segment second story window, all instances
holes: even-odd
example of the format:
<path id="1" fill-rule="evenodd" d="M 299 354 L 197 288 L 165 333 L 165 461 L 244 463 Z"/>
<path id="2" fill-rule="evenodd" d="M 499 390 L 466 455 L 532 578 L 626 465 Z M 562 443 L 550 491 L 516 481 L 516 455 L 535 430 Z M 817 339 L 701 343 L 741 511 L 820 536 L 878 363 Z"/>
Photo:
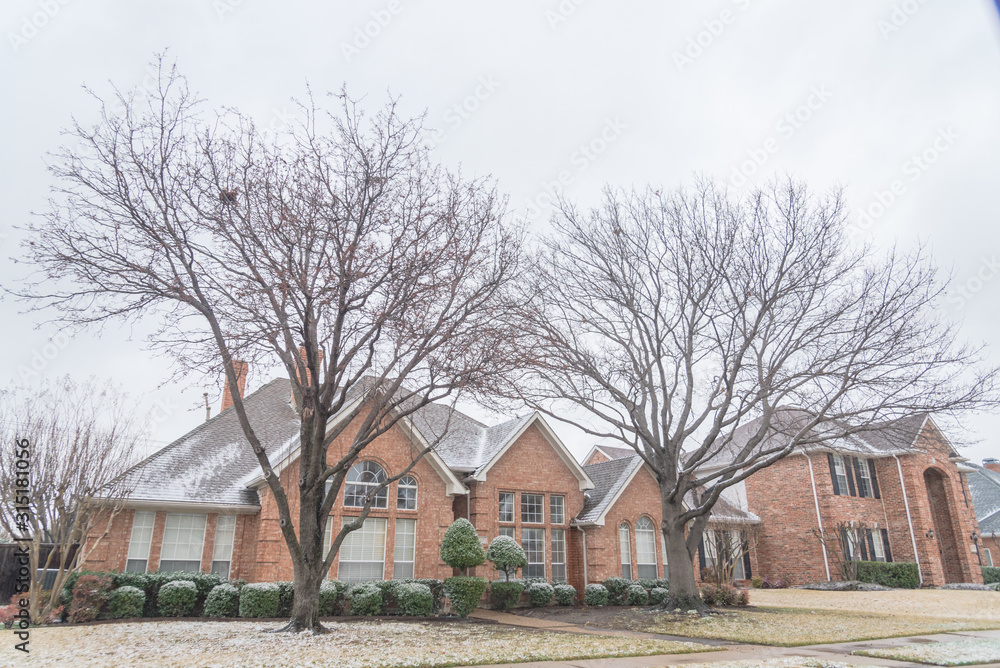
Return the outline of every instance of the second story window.
<path id="1" fill-rule="evenodd" d="M 397 492 L 397 510 L 415 510 L 417 499 L 417 480 L 411 476 L 405 476 L 398 481 Z"/>
<path id="2" fill-rule="evenodd" d="M 525 494 L 521 493 L 521 519 L 522 523 L 526 523 L 539 524 L 544 523 L 544 495 L 540 494 Z"/>
<path id="3" fill-rule="evenodd" d="M 375 491 L 386 479 L 385 473 L 381 466 L 372 461 L 357 462 L 349 471 L 346 480 L 344 502 L 344 507 L 363 507 L 370 498 L 374 498 L 372 508 L 387 508 L 388 491 L 384 486 L 380 491 Z"/>
<path id="4" fill-rule="evenodd" d="M 847 476 L 845 462 L 843 456 L 838 454 L 830 454 L 831 473 L 833 481 L 834 491 L 834 495 L 850 495 Z"/>
<path id="5" fill-rule="evenodd" d="M 514 522 L 514 493 L 502 492 L 499 495 L 499 509 L 498 518 L 499 522 Z"/>
<path id="6" fill-rule="evenodd" d="M 552 495 L 550 498 L 550 520 L 552 524 L 562 524 L 565 522 L 564 497 L 562 496 Z"/>

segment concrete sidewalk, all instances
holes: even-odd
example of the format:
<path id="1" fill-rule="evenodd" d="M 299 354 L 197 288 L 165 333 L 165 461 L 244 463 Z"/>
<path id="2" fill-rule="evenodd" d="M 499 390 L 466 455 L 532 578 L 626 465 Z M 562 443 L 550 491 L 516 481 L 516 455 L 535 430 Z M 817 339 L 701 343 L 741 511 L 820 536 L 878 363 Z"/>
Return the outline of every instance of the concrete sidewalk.
<path id="1" fill-rule="evenodd" d="M 922 664 L 850 655 L 855 650 L 890 647 L 935 642 L 950 642 L 978 638 L 1000 639 L 1000 630 L 980 631 L 962 631 L 950 633 L 786 648 L 762 645 L 737 644 L 716 640 L 582 627 L 578 625 L 536 619 L 498 611 L 479 609 L 470 616 L 507 625 L 551 631 L 597 635 L 640 637 L 690 642 L 726 648 L 719 651 L 639 657 L 590 659 L 520 663 L 496 664 L 479 668 L 640 668 L 678 665 L 802 657 L 817 658 L 849 665 L 900 667 L 927 666 Z M 981 668 L 1000 668 L 1000 663 L 978 664 Z"/>

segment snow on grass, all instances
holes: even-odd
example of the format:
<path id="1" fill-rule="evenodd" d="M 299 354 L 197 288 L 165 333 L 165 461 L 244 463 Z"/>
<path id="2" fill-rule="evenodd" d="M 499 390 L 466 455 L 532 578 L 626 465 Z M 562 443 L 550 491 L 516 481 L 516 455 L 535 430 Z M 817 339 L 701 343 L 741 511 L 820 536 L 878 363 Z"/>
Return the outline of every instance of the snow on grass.
<path id="1" fill-rule="evenodd" d="M 670 666 L 667 668 L 858 668 L 859 664 L 850 664 L 822 659 L 794 656 L 777 659 L 743 660 L 693 664 L 684 664 L 684 666 Z"/>
<path id="2" fill-rule="evenodd" d="M 853 654 L 871 657 L 925 663 L 942 666 L 958 666 L 987 663 L 1000 662 L 1000 640 L 989 639 L 967 640 L 955 642 L 914 645 L 878 649 L 858 650 Z"/>
<path id="3" fill-rule="evenodd" d="M 31 631 L 31 655 L 14 652 L 11 632 L 0 633 L 0 666 L 71 666 L 75 668 L 141 666 L 153 668 L 224 667 L 268 668 L 281 666 L 363 668 L 440 667 L 481 664 L 610 657 L 643 656 L 713 650 L 705 645 L 635 638 L 529 631 L 478 623 L 382 622 L 384 621 L 328 623 L 331 632 L 322 636 L 262 633 L 267 626 L 259 622 L 154 622 L 105 624 L 89 626 L 36 628 Z"/>

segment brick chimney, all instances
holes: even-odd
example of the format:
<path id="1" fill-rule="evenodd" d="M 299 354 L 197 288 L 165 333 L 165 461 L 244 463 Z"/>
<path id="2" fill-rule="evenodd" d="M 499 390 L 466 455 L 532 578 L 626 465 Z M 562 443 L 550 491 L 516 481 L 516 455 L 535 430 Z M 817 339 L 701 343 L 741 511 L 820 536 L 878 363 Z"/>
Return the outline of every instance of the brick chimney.
<path id="1" fill-rule="evenodd" d="M 248 363 L 241 361 L 234 361 L 233 364 L 237 379 L 237 393 L 241 398 L 244 394 L 246 379 L 248 368 Z M 224 411 L 233 405 L 232 390 L 227 376 L 222 399 L 221 411 Z"/>
<path id="2" fill-rule="evenodd" d="M 993 458 L 987 458 L 983 460 L 983 467 L 995 472 L 1000 473 L 1000 460 Z"/>

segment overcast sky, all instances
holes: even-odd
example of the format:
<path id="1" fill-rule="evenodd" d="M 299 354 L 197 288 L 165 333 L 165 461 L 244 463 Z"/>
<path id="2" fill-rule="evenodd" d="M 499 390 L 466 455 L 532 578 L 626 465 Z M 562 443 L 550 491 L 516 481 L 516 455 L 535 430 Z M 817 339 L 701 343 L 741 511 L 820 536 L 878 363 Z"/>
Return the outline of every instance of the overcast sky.
<path id="1" fill-rule="evenodd" d="M 844 0 L 820 3 L 785 0 L 469 2 L 266 2 L 262 0 L 173 0 L 156 4 L 120 0 L 5 0 L 0 8 L 0 122 L 4 139 L 0 161 L 0 243 L 4 249 L 0 282 L 7 285 L 24 271 L 10 262 L 20 236 L 13 228 L 44 207 L 49 182 L 44 154 L 55 149 L 70 118 L 93 119 L 96 110 L 81 85 L 107 93 L 110 80 L 122 88 L 143 87 L 154 53 L 165 50 L 210 105 L 235 105 L 273 128 L 287 122 L 307 82 L 317 91 L 346 88 L 378 105 L 397 94 L 409 115 L 426 111 L 439 159 L 472 175 L 493 174 L 517 211 L 542 227 L 550 212 L 547 203 L 556 188 L 583 203 L 593 202 L 604 184 L 678 187 L 706 174 L 740 191 L 787 172 L 821 192 L 842 184 L 847 190 L 858 236 L 883 246 L 927 243 L 938 263 L 954 273 L 956 289 L 941 307 L 971 341 L 990 343 L 994 363 L 1000 363 L 1000 230 L 996 209 L 1000 186 L 1000 14 L 992 0 Z M 0 378 L 33 380 L 65 374 L 116 378 L 154 411 L 150 433 L 161 446 L 203 420 L 202 392 L 209 391 L 214 414 L 220 395 L 217 379 L 193 376 L 169 383 L 170 363 L 143 350 L 143 331 L 115 327 L 70 339 L 10 299 L 0 303 L 3 337 Z M 964 450 L 974 460 L 1000 455 L 1000 415 L 970 416 L 969 433 L 955 436 L 982 440 Z M 562 428 L 570 447 L 581 457 L 591 443 Z M 271 378 L 251 371 L 250 391 Z"/>

